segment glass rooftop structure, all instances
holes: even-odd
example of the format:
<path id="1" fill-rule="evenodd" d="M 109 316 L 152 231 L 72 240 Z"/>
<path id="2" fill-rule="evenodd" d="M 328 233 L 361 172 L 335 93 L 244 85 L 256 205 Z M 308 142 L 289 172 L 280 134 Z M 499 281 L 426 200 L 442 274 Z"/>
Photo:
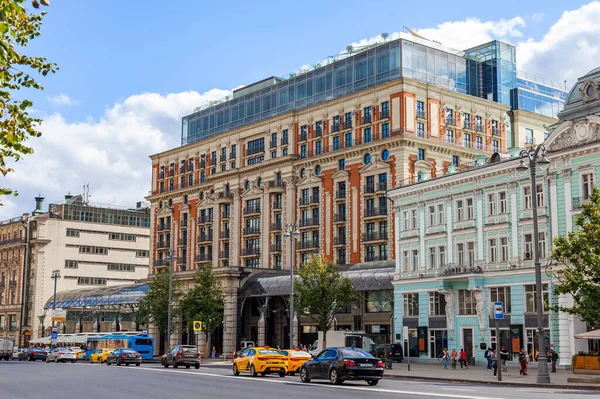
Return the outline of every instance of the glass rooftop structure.
<path id="1" fill-rule="evenodd" d="M 148 284 L 134 284 L 130 285 L 123 285 L 95 288 L 91 288 L 63 291 L 56 294 L 56 307 L 68 309 L 79 308 L 106 308 L 129 307 L 136 307 L 140 299 L 144 297 L 149 288 Z M 51 309 L 53 306 L 53 295 L 45 304 L 44 309 Z"/>
<path id="2" fill-rule="evenodd" d="M 182 119 L 181 146 L 206 139 L 217 134 L 294 110 L 299 110 L 399 78 L 404 77 L 420 81 L 450 90 L 483 98 L 508 105 L 515 109 L 521 109 L 554 117 L 564 104 L 568 92 L 559 87 L 517 74 L 515 46 L 495 40 L 464 51 L 453 50 L 442 46 L 438 43 L 416 37 L 401 36 L 401 38 L 377 44 L 352 52 L 325 65 L 300 74 L 290 74 L 288 78 L 269 78 L 237 90 L 232 99 L 210 104 L 208 108 L 200 108 Z"/>
<path id="3" fill-rule="evenodd" d="M 342 276 L 349 278 L 352 282 L 358 291 L 370 291 L 393 290 L 392 282 L 395 269 L 395 265 L 394 261 L 380 261 L 367 264 L 358 264 L 340 267 Z M 252 276 L 246 281 L 241 290 L 239 296 L 242 298 L 261 297 L 284 296 L 289 296 L 291 289 L 290 277 L 289 272 L 284 271 L 279 274 L 268 272 L 258 273 Z"/>

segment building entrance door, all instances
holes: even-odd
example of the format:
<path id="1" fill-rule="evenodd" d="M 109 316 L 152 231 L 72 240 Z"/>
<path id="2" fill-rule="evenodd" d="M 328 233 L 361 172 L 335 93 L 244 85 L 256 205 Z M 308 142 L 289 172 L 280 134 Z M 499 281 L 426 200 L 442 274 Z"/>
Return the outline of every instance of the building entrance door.
<path id="1" fill-rule="evenodd" d="M 467 356 L 467 360 L 470 364 L 472 363 L 473 353 L 473 329 L 469 327 L 466 327 L 462 328 L 462 344 Z"/>

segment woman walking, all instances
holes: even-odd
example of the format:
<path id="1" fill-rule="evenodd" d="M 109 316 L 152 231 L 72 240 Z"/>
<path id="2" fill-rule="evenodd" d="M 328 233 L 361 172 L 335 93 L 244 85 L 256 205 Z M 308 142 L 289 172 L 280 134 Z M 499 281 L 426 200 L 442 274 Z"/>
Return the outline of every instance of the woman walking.
<path id="1" fill-rule="evenodd" d="M 527 354 L 523 348 L 521 348 L 521 350 L 519 353 L 519 362 L 521 367 L 520 372 L 521 375 L 527 375 Z"/>
<path id="2" fill-rule="evenodd" d="M 444 347 L 442 355 L 442 360 L 444 365 L 444 369 L 447 369 L 448 361 L 449 360 L 448 349 Z"/>
<path id="3" fill-rule="evenodd" d="M 456 370 L 457 363 L 457 359 L 458 355 L 455 348 L 454 347 L 451 353 L 452 370 Z"/>

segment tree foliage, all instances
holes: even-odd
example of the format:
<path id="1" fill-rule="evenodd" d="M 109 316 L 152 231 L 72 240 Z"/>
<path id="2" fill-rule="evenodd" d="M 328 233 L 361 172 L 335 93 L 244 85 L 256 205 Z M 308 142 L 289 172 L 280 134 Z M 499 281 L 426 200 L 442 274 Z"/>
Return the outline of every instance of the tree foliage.
<path id="1" fill-rule="evenodd" d="M 196 272 L 194 279 L 194 286 L 187 291 L 181 303 L 182 312 L 190 325 L 195 321 L 202 321 L 204 328 L 207 332 L 212 333 L 223 322 L 225 301 L 221 284 L 214 275 L 210 263 L 199 267 Z"/>
<path id="2" fill-rule="evenodd" d="M 554 306 L 550 308 L 578 315 L 585 321 L 594 325 L 600 325 L 600 272 L 600 190 L 595 187 L 587 203 L 583 204 L 581 214 L 575 218 L 576 229 L 565 236 L 554 238 L 553 258 L 557 263 L 556 270 L 558 281 L 554 288 L 554 294 L 572 294 L 574 301 L 573 307 Z"/>
<path id="3" fill-rule="evenodd" d="M 23 143 L 30 137 L 40 137 L 39 126 L 41 119 L 30 117 L 28 110 L 33 104 L 30 100 L 17 98 L 14 93 L 23 88 L 27 89 L 44 90 L 32 74 L 40 74 L 45 77 L 48 73 L 55 73 L 58 69 L 56 64 L 49 62 L 43 57 L 29 56 L 21 53 L 29 42 L 39 36 L 44 12 L 37 14 L 27 12 L 23 6 L 24 0 L 0 0 L 0 135 L 0 174 L 5 175 L 13 170 L 7 164 L 7 160 L 11 159 L 17 162 L 24 155 L 33 153 L 33 149 Z M 32 6 L 37 9 L 42 5 L 50 5 L 48 0 L 33 1 Z M 10 194 L 14 192 L 9 188 L 0 187 L 0 194 Z"/>
<path id="4" fill-rule="evenodd" d="M 342 276 L 337 266 L 327 261 L 323 255 L 314 255 L 300 268 L 299 275 L 294 281 L 297 300 L 296 307 L 302 313 L 307 315 L 317 323 L 319 330 L 323 332 L 323 347 L 326 347 L 326 334 L 332 327 L 334 316 L 357 298 L 356 289 L 349 279 Z"/>
<path id="5" fill-rule="evenodd" d="M 158 272 L 149 284 L 149 290 L 138 304 L 139 311 L 138 318 L 141 323 L 155 325 L 162 334 L 166 335 L 168 327 L 168 319 L 169 271 L 165 269 Z M 176 304 L 182 295 L 181 287 L 181 283 L 174 279 L 172 285 L 172 303 Z M 171 316 L 171 334 L 175 329 L 175 321 L 176 312 L 172 309 Z"/>

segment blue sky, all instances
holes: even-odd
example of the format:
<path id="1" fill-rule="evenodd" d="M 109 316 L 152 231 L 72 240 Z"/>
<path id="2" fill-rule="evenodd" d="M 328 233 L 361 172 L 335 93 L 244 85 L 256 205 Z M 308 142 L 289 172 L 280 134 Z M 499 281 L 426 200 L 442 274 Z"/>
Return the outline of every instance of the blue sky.
<path id="1" fill-rule="evenodd" d="M 83 184 L 89 183 L 93 202 L 130 205 L 144 198 L 150 188 L 150 155 L 177 146 L 180 139 L 181 117 L 208 100 L 221 98 L 234 88 L 274 75 L 280 76 L 338 53 L 351 43 L 379 35 L 402 31 L 404 25 L 430 38 L 460 50 L 496 38 L 516 44 L 519 68 L 536 75 L 573 84 L 576 78 L 600 64 L 600 2 L 578 1 L 517 1 L 487 2 L 458 0 L 450 3 L 434 0 L 427 2 L 380 1 L 375 3 L 352 1 L 265 1 L 241 2 L 109 0 L 93 1 L 55 0 L 47 10 L 41 36 L 26 49 L 29 54 L 45 56 L 59 65 L 60 72 L 41 80 L 47 90 L 33 95 L 35 114 L 44 118 L 42 138 L 29 141 L 37 152 L 16 165 L 3 184 L 20 191 L 19 197 L 3 197 L 0 220 L 32 210 L 32 197 L 40 192 L 49 201 L 58 201 L 66 192 L 80 193 Z"/>

